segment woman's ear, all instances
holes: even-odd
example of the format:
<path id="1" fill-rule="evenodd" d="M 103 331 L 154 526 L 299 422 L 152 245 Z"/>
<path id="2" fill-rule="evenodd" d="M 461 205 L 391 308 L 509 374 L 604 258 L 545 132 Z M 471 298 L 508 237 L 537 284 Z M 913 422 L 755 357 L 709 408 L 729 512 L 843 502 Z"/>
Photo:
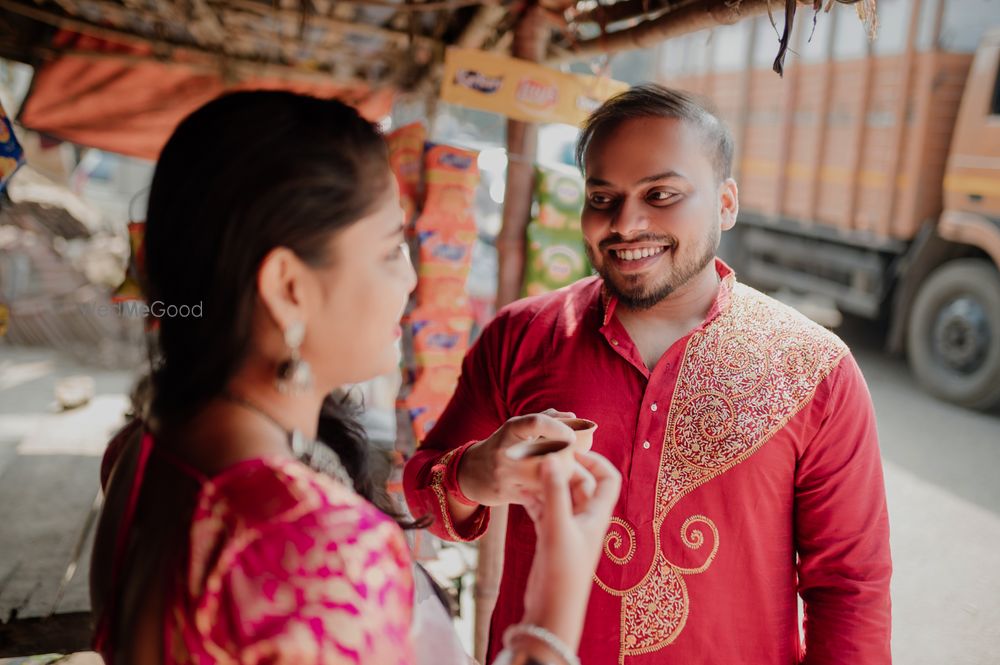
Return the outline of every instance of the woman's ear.
<path id="1" fill-rule="evenodd" d="M 719 194 L 719 198 L 721 229 L 724 231 L 732 229 L 735 225 L 739 211 L 738 190 L 736 182 L 733 178 L 728 178 L 720 185 Z"/>
<path id="2" fill-rule="evenodd" d="M 286 330 L 294 323 L 306 320 L 306 290 L 304 281 L 308 275 L 308 269 L 295 253 L 284 247 L 278 247 L 271 250 L 262 261 L 257 274 L 257 292 L 264 309 L 282 332 Z"/>

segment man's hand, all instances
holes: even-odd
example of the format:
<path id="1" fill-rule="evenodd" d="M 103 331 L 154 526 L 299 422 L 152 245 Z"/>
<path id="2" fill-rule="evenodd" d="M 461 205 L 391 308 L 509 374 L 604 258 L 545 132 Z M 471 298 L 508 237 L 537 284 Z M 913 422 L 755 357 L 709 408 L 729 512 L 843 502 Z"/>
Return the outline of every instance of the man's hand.
<path id="1" fill-rule="evenodd" d="M 511 504 L 525 504 L 543 493 L 543 484 L 540 472 L 540 457 L 515 459 L 508 455 L 509 449 L 517 444 L 541 437 L 570 442 L 575 440 L 573 429 L 555 419 L 559 417 L 574 417 L 574 414 L 550 409 L 542 413 L 515 417 L 510 419 L 488 438 L 470 447 L 462 457 L 458 471 L 458 480 L 461 491 L 469 499 L 482 505 L 491 506 Z M 556 454 L 566 463 L 567 473 L 576 492 L 586 496 L 592 493 L 596 483 L 590 471 L 574 459 L 570 449 Z"/>

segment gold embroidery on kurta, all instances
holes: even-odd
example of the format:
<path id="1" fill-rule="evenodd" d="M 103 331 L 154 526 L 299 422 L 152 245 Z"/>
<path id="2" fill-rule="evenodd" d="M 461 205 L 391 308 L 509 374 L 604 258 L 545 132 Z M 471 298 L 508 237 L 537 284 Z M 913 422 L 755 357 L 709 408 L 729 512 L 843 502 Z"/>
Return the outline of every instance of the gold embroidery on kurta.
<path id="1" fill-rule="evenodd" d="M 609 530 L 604 540 L 604 553 L 610 560 L 619 565 L 627 565 L 635 554 L 636 546 L 636 535 L 633 527 L 624 520 L 617 517 L 612 517 Z"/>
<path id="2" fill-rule="evenodd" d="M 697 515 L 687 518 L 680 530 L 681 542 L 691 550 L 700 550 L 709 543 L 701 524 L 711 532 L 711 549 L 698 567 L 686 568 L 669 561 L 661 546 L 661 528 L 668 514 L 684 496 L 749 458 L 809 402 L 818 386 L 848 351 L 839 339 L 805 317 L 746 286 L 735 283 L 730 276 L 722 288 L 731 290 L 731 299 L 724 311 L 703 330 L 693 334 L 687 345 L 671 403 L 660 461 L 651 534 L 645 528 L 642 536 L 653 538 L 653 561 L 638 585 L 621 589 L 595 576 L 595 582 L 605 591 L 621 598 L 621 637 L 619 664 L 628 657 L 654 652 L 672 643 L 682 632 L 691 608 L 684 576 L 704 573 L 712 565 L 720 545 L 720 533 L 709 516 Z M 636 550 L 636 531 L 624 520 L 616 518 L 605 541 L 605 556 L 617 565 L 625 565 Z"/>

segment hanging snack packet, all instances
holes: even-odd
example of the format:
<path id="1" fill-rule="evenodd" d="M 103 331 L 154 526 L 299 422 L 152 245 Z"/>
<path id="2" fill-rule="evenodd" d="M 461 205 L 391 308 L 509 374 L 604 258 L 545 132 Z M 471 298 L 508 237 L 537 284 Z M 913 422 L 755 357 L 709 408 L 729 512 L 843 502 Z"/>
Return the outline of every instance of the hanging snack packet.
<path id="1" fill-rule="evenodd" d="M 418 229 L 417 236 L 419 247 L 419 275 L 421 279 L 448 277 L 466 280 L 471 265 L 472 252 L 477 236 L 476 230 L 457 226 L 448 226 L 443 224 L 437 228 L 427 228 L 433 226 L 425 221 L 424 228 Z"/>
<path id="2" fill-rule="evenodd" d="M 575 171 L 536 166 L 535 171 L 535 201 L 537 208 L 535 219 L 540 226 L 553 229 L 575 229 L 579 227 L 585 192 L 584 184 L 579 174 Z"/>
<path id="3" fill-rule="evenodd" d="M 473 320 L 468 314 L 461 311 L 447 311 L 425 308 L 420 308 L 413 312 L 410 318 L 410 328 L 412 332 L 414 353 L 417 367 L 423 369 L 434 368 L 443 366 L 460 367 L 463 358 L 468 346 Z"/>
<path id="4" fill-rule="evenodd" d="M 527 229 L 528 246 L 526 254 L 525 273 L 523 295 L 530 296 L 549 292 L 564 287 L 590 274 L 589 263 L 587 259 L 582 234 L 579 230 L 561 230 L 544 227 L 533 221 Z"/>
<path id="5" fill-rule="evenodd" d="M 401 203 L 407 225 L 411 222 L 419 206 L 419 195 L 422 175 L 423 153 L 426 136 L 426 130 L 422 124 L 418 122 L 404 126 L 388 135 L 386 139 L 389 149 L 389 158 L 390 166 L 397 179 L 400 190 Z"/>

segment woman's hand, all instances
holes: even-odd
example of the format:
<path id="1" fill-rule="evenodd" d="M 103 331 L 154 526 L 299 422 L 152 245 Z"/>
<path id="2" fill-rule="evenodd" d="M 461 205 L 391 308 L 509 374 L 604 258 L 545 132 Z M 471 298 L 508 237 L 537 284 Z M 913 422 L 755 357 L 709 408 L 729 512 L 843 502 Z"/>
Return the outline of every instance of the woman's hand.
<path id="1" fill-rule="evenodd" d="M 582 481 L 579 475 L 568 472 L 566 466 L 553 459 L 546 459 L 541 466 L 542 493 L 527 502 L 525 506 L 535 524 L 537 544 L 525 598 L 525 621 L 550 630 L 575 651 L 578 647 L 592 584 L 592 578 L 599 560 L 612 513 L 618 499 L 621 487 L 621 475 L 607 459 L 594 452 L 576 453 L 576 460 L 596 482 L 596 487 Z"/>

